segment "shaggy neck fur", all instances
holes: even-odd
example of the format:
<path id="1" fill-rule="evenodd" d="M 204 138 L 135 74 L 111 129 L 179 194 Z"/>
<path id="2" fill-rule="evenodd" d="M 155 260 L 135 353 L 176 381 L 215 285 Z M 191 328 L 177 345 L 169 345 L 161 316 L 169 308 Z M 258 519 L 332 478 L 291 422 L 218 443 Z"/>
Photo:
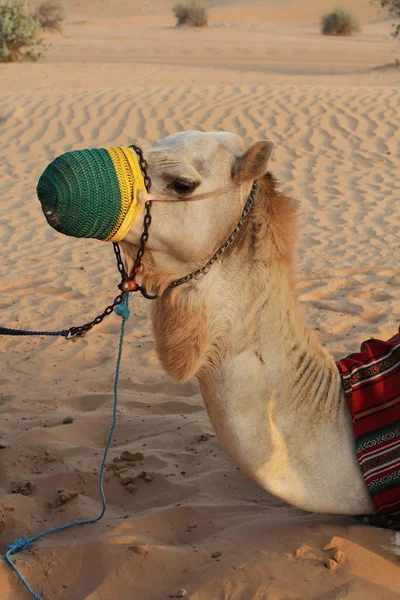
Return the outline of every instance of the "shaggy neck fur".
<path id="1" fill-rule="evenodd" d="M 296 236 L 296 217 L 294 204 L 288 197 L 276 191 L 274 178 L 269 173 L 261 179 L 254 207 L 237 241 L 207 275 L 189 285 L 164 294 L 154 305 L 153 322 L 158 354 L 165 369 L 174 379 L 182 381 L 196 375 L 212 423 L 223 446 L 240 468 L 269 491 L 298 507 L 314 511 L 353 514 L 369 513 L 374 511 L 357 463 L 350 418 L 342 390 L 340 378 L 333 359 L 318 343 L 306 325 L 297 304 L 294 279 L 294 252 Z"/>
<path id="2" fill-rule="evenodd" d="M 293 202 L 286 196 L 277 192 L 273 175 L 267 174 L 259 183 L 256 200 L 248 220 L 231 248 L 208 275 L 189 285 L 164 294 L 156 304 L 153 316 L 157 347 L 164 367 L 173 378 L 182 381 L 196 375 L 206 377 L 224 357 L 237 355 L 250 345 L 255 347 L 261 358 L 261 349 L 257 340 L 269 314 L 280 313 L 274 316 L 274 325 L 293 324 L 296 335 L 311 337 L 297 308 L 294 278 L 294 253 L 296 237 L 296 212 Z M 159 284 L 162 276 L 148 263 L 146 284 Z"/>

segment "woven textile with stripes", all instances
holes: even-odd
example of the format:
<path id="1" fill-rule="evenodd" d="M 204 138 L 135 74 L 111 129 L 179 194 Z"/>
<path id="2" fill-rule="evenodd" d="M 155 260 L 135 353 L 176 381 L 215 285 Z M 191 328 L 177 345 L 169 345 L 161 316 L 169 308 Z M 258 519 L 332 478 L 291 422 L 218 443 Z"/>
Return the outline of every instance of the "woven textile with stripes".
<path id="1" fill-rule="evenodd" d="M 387 515 L 393 525 L 400 528 L 400 327 L 399 333 L 387 341 L 372 339 L 363 343 L 360 352 L 352 354 L 336 363 L 341 375 L 345 393 L 351 413 L 358 459 L 364 479 L 377 511 L 381 515 Z"/>

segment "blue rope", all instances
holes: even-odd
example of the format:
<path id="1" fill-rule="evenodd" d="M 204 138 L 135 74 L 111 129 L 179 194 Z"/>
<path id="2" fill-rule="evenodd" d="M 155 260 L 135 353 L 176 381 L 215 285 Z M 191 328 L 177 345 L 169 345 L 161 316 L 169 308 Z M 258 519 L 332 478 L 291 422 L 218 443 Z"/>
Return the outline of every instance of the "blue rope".
<path id="1" fill-rule="evenodd" d="M 0 335 L 23 336 L 60 336 L 67 337 L 69 330 L 51 331 L 36 331 L 22 330 L 3 327 L 0 326 Z"/>
<path id="2" fill-rule="evenodd" d="M 112 423 L 109 432 L 102 460 L 99 479 L 99 485 L 102 507 L 99 515 L 92 519 L 88 519 L 72 522 L 40 533 L 30 538 L 26 537 L 20 538 L 7 547 L 5 559 L 18 576 L 20 580 L 25 586 L 32 596 L 37 600 L 44 600 L 39 595 L 34 592 L 28 582 L 23 576 L 12 560 L 11 556 L 19 552 L 28 548 L 37 541 L 42 538 L 53 533 L 71 528 L 79 525 L 92 524 L 101 520 L 105 512 L 107 507 L 105 495 L 103 487 L 104 474 L 108 452 L 115 431 L 117 415 L 118 393 L 118 384 L 124 337 L 125 323 L 128 319 L 130 314 L 128 303 L 129 297 L 128 293 L 124 293 L 122 302 L 114 308 L 116 314 L 122 317 L 118 350 L 113 390 L 114 396 L 112 419 Z"/>

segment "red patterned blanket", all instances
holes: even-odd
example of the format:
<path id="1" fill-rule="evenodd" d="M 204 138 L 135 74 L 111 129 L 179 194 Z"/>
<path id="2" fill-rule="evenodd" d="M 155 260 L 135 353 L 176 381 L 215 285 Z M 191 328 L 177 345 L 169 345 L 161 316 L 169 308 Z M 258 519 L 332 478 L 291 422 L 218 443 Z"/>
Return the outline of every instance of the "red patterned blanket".
<path id="1" fill-rule="evenodd" d="M 374 524 L 400 529 L 400 327 L 399 333 L 387 342 L 375 339 L 364 342 L 359 353 L 355 353 L 337 362 L 349 408 L 351 412 L 358 459 L 363 476 L 379 516 Z"/>

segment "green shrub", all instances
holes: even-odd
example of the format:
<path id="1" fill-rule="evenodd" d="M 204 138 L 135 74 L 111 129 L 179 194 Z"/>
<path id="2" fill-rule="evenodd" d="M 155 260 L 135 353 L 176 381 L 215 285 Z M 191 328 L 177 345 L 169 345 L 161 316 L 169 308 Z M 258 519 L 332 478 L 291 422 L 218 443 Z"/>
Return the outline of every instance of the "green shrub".
<path id="1" fill-rule="evenodd" d="M 65 13 L 62 5 L 56 0 L 45 0 L 36 10 L 34 14 L 35 19 L 39 22 L 42 29 L 50 31 L 62 33 L 63 31 L 63 22 L 65 19 Z"/>
<path id="2" fill-rule="evenodd" d="M 189 26 L 198 27 L 207 26 L 208 22 L 208 15 L 207 4 L 202 0 L 179 0 L 175 5 L 173 9 L 175 17 L 177 18 L 177 25 L 181 26 L 185 25 Z"/>
<path id="3" fill-rule="evenodd" d="M 321 24 L 322 28 L 322 33 L 325 35 L 339 35 L 343 36 L 350 35 L 361 30 L 357 18 L 351 13 L 341 8 L 337 8 L 330 12 L 325 14 L 322 18 Z"/>
<path id="4" fill-rule="evenodd" d="M 40 26 L 31 13 L 29 13 L 24 0 L 7 0 L 4 4 L 0 4 L 0 62 L 10 62 L 20 60 L 37 60 L 41 55 L 40 48 L 43 42 L 39 36 Z"/>

